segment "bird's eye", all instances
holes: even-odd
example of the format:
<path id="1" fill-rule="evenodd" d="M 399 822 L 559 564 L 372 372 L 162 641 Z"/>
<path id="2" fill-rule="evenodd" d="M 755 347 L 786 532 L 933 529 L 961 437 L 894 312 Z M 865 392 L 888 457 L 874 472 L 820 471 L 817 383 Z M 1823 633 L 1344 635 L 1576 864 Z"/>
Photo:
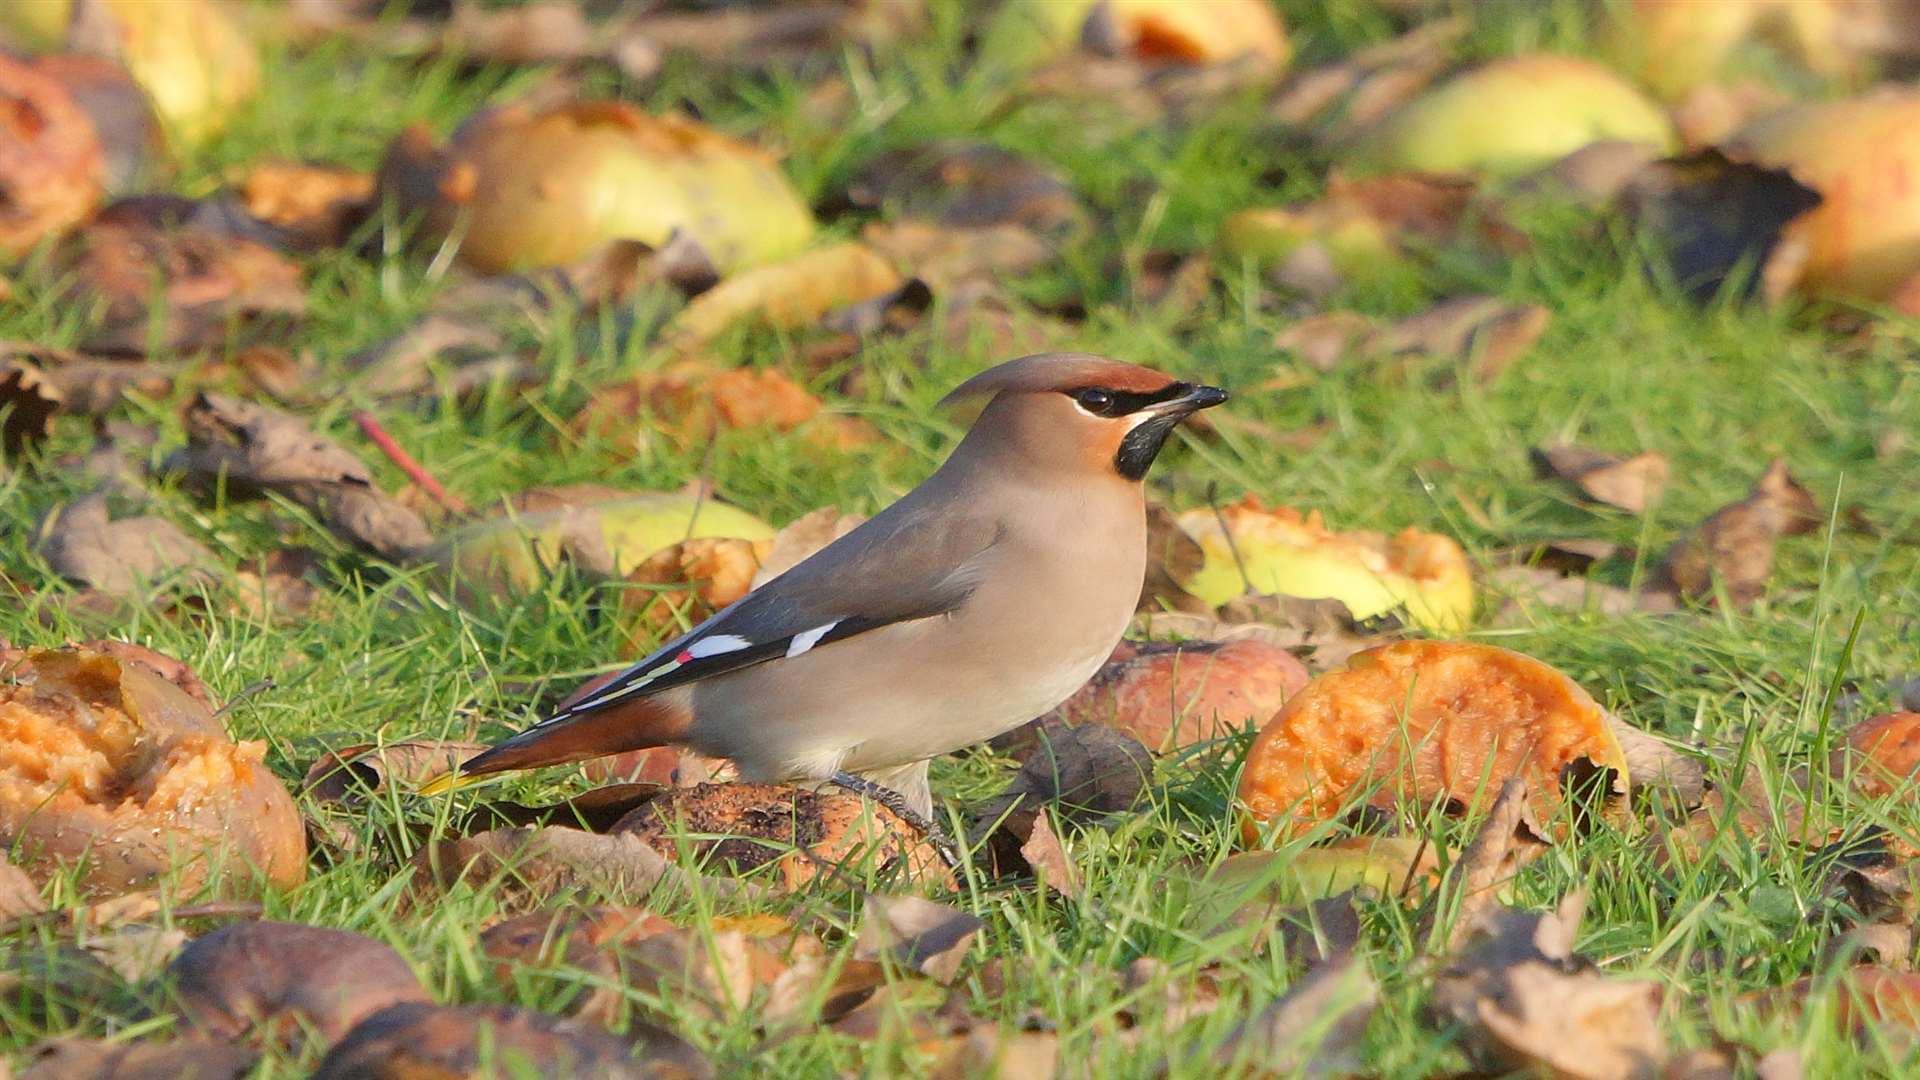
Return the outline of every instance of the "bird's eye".
<path id="1" fill-rule="evenodd" d="M 1104 415 L 1112 406 L 1114 402 L 1111 394 L 1106 391 L 1098 389 L 1084 389 L 1074 393 L 1073 397 L 1078 404 L 1088 412 L 1098 415 Z"/>

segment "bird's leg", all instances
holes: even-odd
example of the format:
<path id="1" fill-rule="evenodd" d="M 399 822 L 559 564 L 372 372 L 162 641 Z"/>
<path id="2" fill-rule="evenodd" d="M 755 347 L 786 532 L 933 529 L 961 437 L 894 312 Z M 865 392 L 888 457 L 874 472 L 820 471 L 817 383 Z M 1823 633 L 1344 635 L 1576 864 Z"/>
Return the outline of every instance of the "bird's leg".
<path id="1" fill-rule="evenodd" d="M 870 799 L 891 811 L 910 827 L 920 832 L 937 851 L 950 869 L 957 869 L 961 862 L 958 848 L 938 824 L 912 807 L 898 791 L 857 775 L 841 771 L 833 774 L 828 778 L 829 782 L 850 792 Z"/>

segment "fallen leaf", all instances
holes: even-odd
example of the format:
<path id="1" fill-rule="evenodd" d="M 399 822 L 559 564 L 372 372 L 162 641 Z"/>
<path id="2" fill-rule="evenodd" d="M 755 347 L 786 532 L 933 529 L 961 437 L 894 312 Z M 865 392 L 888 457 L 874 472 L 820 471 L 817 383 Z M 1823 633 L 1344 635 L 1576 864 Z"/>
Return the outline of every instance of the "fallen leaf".
<path id="1" fill-rule="evenodd" d="M 8 411 L 0 421 L 0 448 L 13 455 L 26 446 L 42 442 L 51 432 L 54 418 L 59 415 L 102 417 L 116 408 L 130 391 L 149 397 L 165 396 L 174 384 L 174 368 L 151 363 L 97 358 L 62 349 L 24 343 L 0 342 L 0 407 Z"/>
<path id="2" fill-rule="evenodd" d="M 1343 361 L 1371 350 L 1378 339 L 1376 323 L 1367 316 L 1351 311 L 1336 310 L 1314 314 L 1296 321 L 1275 336 L 1273 343 L 1277 349 L 1296 355 L 1318 371 L 1333 371 Z"/>
<path id="3" fill-rule="evenodd" d="M 187 404 L 184 415 L 189 444 L 168 457 L 165 468 L 183 473 L 205 488 L 227 485 L 245 492 L 276 492 L 309 509 L 342 538 L 390 559 L 409 559 L 423 555 L 432 544 L 432 536 L 420 515 L 379 490 L 365 464 L 336 441 L 315 432 L 299 417 L 259 404 L 203 391 Z"/>
<path id="4" fill-rule="evenodd" d="M 910 31 L 924 28 L 924 9 L 917 3 L 870 4 L 858 2 L 835 2 L 764 8 L 727 7 L 713 10 L 664 9 L 650 12 L 627 24 L 622 41 L 640 43 L 656 54 L 688 53 L 701 59 L 706 70 L 718 65 L 755 70 L 771 68 L 789 70 L 795 65 L 854 46 L 870 47 L 885 44 Z"/>
<path id="5" fill-rule="evenodd" d="M 922 283 L 930 304 L 932 295 L 945 295 L 971 282 L 996 282 L 1019 277 L 1054 261 L 1057 251 L 1025 227 L 1008 223 L 964 228 L 910 220 L 869 223 L 860 232 L 861 243 L 888 259 L 896 269 Z"/>
<path id="6" fill-rule="evenodd" d="M 248 213 L 282 231 L 294 245 L 309 251 L 342 246 L 371 208 L 375 179 L 369 174 L 337 166 L 271 160 L 251 166 L 237 185 L 238 195 Z"/>
<path id="7" fill-rule="evenodd" d="M 1445 67 L 1454 44 L 1468 29 L 1469 21 L 1457 16 L 1427 19 L 1395 38 L 1361 47 L 1337 61 L 1296 73 L 1271 100 L 1267 109 L 1274 120 L 1289 128 L 1301 127 L 1337 109 L 1342 121 L 1330 130 L 1335 138 L 1349 136 L 1376 121 L 1413 95 Z"/>
<path id="8" fill-rule="evenodd" d="M 1279 999 L 1233 1030 L 1213 1056 L 1217 1067 L 1235 1070 L 1252 1066 L 1262 1075 L 1313 1078 L 1345 1077 L 1363 1072 L 1361 1052 L 1367 1027 L 1378 1003 L 1378 990 L 1365 964 L 1349 952 L 1314 966 Z"/>
<path id="9" fill-rule="evenodd" d="M 1291 695 L 1305 686 L 1310 678 L 1304 666 L 1288 650 L 1254 639 L 1230 641 L 1189 641 L 1177 643 L 1122 643 L 1121 649 L 1074 695 L 1036 723 L 1054 719 L 1069 725 L 1106 724 L 1134 737 L 1149 748 L 1162 752 L 1228 736 L 1263 725 Z"/>
<path id="10" fill-rule="evenodd" d="M 576 431 L 605 436 L 619 446 L 643 449 L 652 438 L 662 437 L 681 447 L 710 443 L 719 431 L 762 428 L 780 432 L 802 431 L 825 447 L 842 451 L 870 443 L 877 437 L 872 428 L 860 419 L 828 413 L 822 401 L 786 375 L 774 369 L 720 368 L 702 361 L 683 361 L 658 372 L 648 373 L 599 389 L 572 422 Z"/>
<path id="11" fill-rule="evenodd" d="M 986 925 L 981 919 L 947 905 L 912 896 L 888 896 L 872 894 L 867 897 L 860 931 L 853 948 L 854 960 L 893 964 L 948 986 L 955 981 L 978 932 Z"/>
<path id="12" fill-rule="evenodd" d="M 21 60 L 0 56 L 0 252 L 12 260 L 28 254 L 46 240 L 57 237 L 86 218 L 99 201 L 107 163 L 91 120 L 59 80 Z"/>
<path id="13" fill-rule="evenodd" d="M 692 300 L 662 331 L 662 346 L 685 356 L 708 343 L 737 321 L 752 319 L 777 328 L 797 328 L 814 324 L 830 311 L 887 294 L 903 285 L 904 279 L 881 254 L 861 244 L 849 242 L 816 249 L 780 262 L 737 273 Z"/>
<path id="14" fill-rule="evenodd" d="M 1494 379 L 1532 346 L 1546 330 L 1551 316 L 1546 308 L 1536 304 L 1513 304 L 1490 295 L 1458 297 L 1442 301 L 1426 311 L 1394 323 L 1382 331 L 1376 347 L 1387 354 L 1424 356 L 1470 363 L 1474 379 L 1484 382 Z"/>
<path id="15" fill-rule="evenodd" d="M 1569 444 L 1554 444 L 1535 449 L 1532 454 L 1537 469 L 1574 485 L 1595 501 L 1635 514 L 1643 513 L 1659 499 L 1665 488 L 1669 474 L 1668 458 L 1657 452 L 1649 450 L 1625 459 L 1602 452 Z"/>
<path id="16" fill-rule="evenodd" d="M 1920 712 L 1899 711 L 1880 714 L 1860 722 L 1847 731 L 1844 751 L 1836 757 L 1832 770 L 1837 776 L 1850 777 L 1854 790 L 1871 799 L 1894 794 L 1911 797 L 1915 790 L 1914 781 L 1920 770 Z"/>
<path id="17" fill-rule="evenodd" d="M 558 63 L 582 60 L 595 55 L 595 33 L 578 4 L 564 0 L 539 0 L 512 8 L 494 8 L 463 2 L 452 5 L 452 16 L 438 34 L 437 50 L 477 64 L 493 63 L 519 65 Z"/>
<path id="18" fill-rule="evenodd" d="M 46 910 L 39 888 L 25 872 L 7 862 L 0 862 L 0 924 L 8 923 L 21 918 L 38 914 Z"/>
<path id="19" fill-rule="evenodd" d="M 499 829 L 441 841 L 422 848 L 412 861 L 427 881 L 445 891 L 464 881 L 476 887 L 503 885 L 513 888 L 516 899 L 538 901 L 560 893 L 583 890 L 608 901 L 639 902 L 663 885 L 691 887 L 695 876 L 680 870 L 640 837 L 618 833 L 606 835 L 555 826 L 536 828 Z M 697 887 L 720 896 L 753 895 L 753 887 L 725 878 L 698 878 Z"/>
<path id="20" fill-rule="evenodd" d="M 300 792 L 318 803 L 330 804 L 362 801 L 392 784 L 411 790 L 453 770 L 462 762 L 486 749 L 486 744 L 448 740 L 418 740 L 388 744 L 360 743 L 325 752 L 308 768 Z"/>
<path id="21" fill-rule="evenodd" d="M 1078 871 L 1058 836 L 1054 832 L 1046 814 L 1042 813 L 1035 816 L 1030 834 L 1019 850 L 1020 856 L 1031 869 L 1042 885 L 1069 899 L 1078 899 L 1081 887 Z"/>
<path id="22" fill-rule="evenodd" d="M 231 892 L 296 885 L 305 877 L 306 841 L 290 796 L 263 763 L 264 743 L 233 743 L 210 710 L 144 665 L 82 650 L 32 652 L 32 683 L 0 687 L 0 841 L 16 864 L 37 873 L 77 864 L 81 888 L 99 896 L 147 888 L 168 871 L 180 871 L 172 880 L 183 893 L 210 883 Z"/>
<path id="23" fill-rule="evenodd" d="M 1057 806 L 1063 821 L 1087 821 L 1132 809 L 1144 791 L 1152 772 L 1152 754 L 1134 738 L 1104 725 L 1046 728 L 1006 789 L 985 804 L 974 814 L 975 829 L 991 829 L 988 839 L 996 866 L 1025 868 L 1017 850 L 1030 839 L 1035 820 L 1049 805 Z"/>
<path id="24" fill-rule="evenodd" d="M 1506 780 L 1474 838 L 1461 853 L 1451 872 L 1458 904 L 1444 949 L 1449 952 L 1458 950 L 1481 917 L 1495 905 L 1499 891 L 1525 864 L 1544 851 L 1539 823 L 1532 820 L 1526 783 L 1514 776 Z M 1428 938 L 1441 909 L 1433 908 L 1417 937 Z"/>
<path id="25" fill-rule="evenodd" d="M 1661 156 L 1657 148 L 1632 140 L 1608 139 L 1589 143 L 1516 183 L 1523 190 L 1540 190 L 1567 197 L 1588 208 L 1601 208 L 1613 203 L 1641 171 Z"/>
<path id="26" fill-rule="evenodd" d="M 1723 507 L 1669 547 L 1660 569 L 1659 584 L 1682 596 L 1697 600 L 1717 599 L 1719 589 L 1735 607 L 1743 610 L 1763 595 L 1770 577 L 1778 538 L 1819 529 L 1822 518 L 1810 493 L 1792 478 L 1783 459 L 1774 458 L 1747 498 Z"/>
<path id="27" fill-rule="evenodd" d="M 1244 840 L 1254 846 L 1272 824 L 1286 835 L 1349 811 L 1359 799 L 1390 813 L 1404 802 L 1420 808 L 1444 799 L 1471 811 L 1510 776 L 1525 780 L 1534 819 L 1553 836 L 1563 835 L 1572 822 L 1559 819 L 1561 810 L 1603 813 L 1623 807 L 1629 784 L 1624 756 L 1599 705 L 1573 680 L 1537 659 L 1489 646 L 1458 642 L 1406 641 L 1357 654 L 1346 669 L 1322 675 L 1283 707 L 1253 742 L 1239 786 Z M 1611 783 L 1594 782 L 1611 773 Z"/>
<path id="28" fill-rule="evenodd" d="M 191 942 L 169 966 L 170 987 L 182 1019 L 193 1029 L 227 1041 L 250 1040 L 269 1045 L 292 1042 L 309 1028 L 325 1043 L 335 1043 L 365 1018 L 399 1002 L 427 1002 L 427 993 L 404 959 L 387 944 L 343 930 L 282 922 L 260 921 L 225 926 Z"/>
<path id="29" fill-rule="evenodd" d="M 641 807 L 615 825 L 614 835 L 633 838 L 669 860 L 692 859 L 696 867 L 713 863 L 739 874 L 773 865 L 772 880 L 794 890 L 836 870 L 902 872 L 910 879 L 939 879 L 946 874 L 939 854 L 919 833 L 886 808 L 846 792 L 816 792 L 770 784 L 705 784 L 669 792 Z"/>
<path id="30" fill-rule="evenodd" d="M 212 552 L 165 519 L 147 515 L 111 520 L 106 496 L 95 494 L 53 511 L 39 527 L 35 547 L 57 574 L 75 584 L 116 596 L 134 596 L 147 586 L 202 582 L 205 572 L 219 567 Z"/>
<path id="31" fill-rule="evenodd" d="M 1579 1080 L 1649 1080 L 1658 1076 L 1669 1052 L 1657 1022 L 1662 987 L 1658 982 L 1609 978 L 1572 953 L 1572 946 L 1584 906 L 1584 894 L 1575 893 L 1564 899 L 1557 911 L 1540 916 L 1502 907 L 1484 911 L 1470 928 L 1466 939 L 1436 975 L 1432 1002 L 1441 1020 L 1464 1026 L 1466 1048 L 1475 1059 L 1495 1069 L 1537 1069 Z"/>
<path id="32" fill-rule="evenodd" d="M 25 947 L 34 935 L 28 934 L 22 944 L 0 952 L 0 994 L 7 1002 L 10 1016 L 20 1018 L 10 1023 L 28 1029 L 72 1028 L 89 1024 L 126 1025 L 150 1015 L 151 1002 L 91 953 L 67 941 L 45 941 L 37 947 Z"/>
<path id="33" fill-rule="evenodd" d="M 1199 543 L 1180 527 L 1174 515 L 1157 501 L 1150 501 L 1147 508 L 1148 540 L 1148 565 L 1137 610 L 1144 612 L 1171 611 L 1202 612 L 1209 606 L 1185 590 L 1179 583 L 1199 572 L 1205 561 L 1205 554 Z"/>
<path id="34" fill-rule="evenodd" d="M 690 1044 L 661 1028 L 635 1021 L 622 1036 L 599 1027 L 507 1005 L 445 1006 L 408 1002 L 370 1015 L 331 1048 L 315 1068 L 313 1080 L 404 1080 L 414 1076 L 464 1080 L 518 1073 L 559 1076 L 591 1076 L 608 1080 L 703 1080 L 714 1075 L 712 1065 Z"/>
<path id="35" fill-rule="evenodd" d="M 253 1050 L 213 1040 L 191 1038 L 167 1041 L 116 1042 L 81 1038 L 60 1038 L 37 1044 L 23 1053 L 19 1080 L 238 1080 L 251 1072 L 257 1056 Z"/>
<path id="36" fill-rule="evenodd" d="M 976 1077 L 991 1076 L 1006 1080 L 1050 1080 L 1059 1075 L 1059 1035 L 1049 1031 L 1003 1031 L 998 1023 L 975 1024 L 962 1034 L 944 1040 L 927 1074 L 930 1080 L 971 1080 Z"/>
<path id="37" fill-rule="evenodd" d="M 885 212 L 890 219 L 917 219 L 955 229 L 990 229 L 997 226 L 1015 226 L 1041 233 L 1071 232 L 1085 224 L 1085 215 L 1070 184 L 1052 167 L 992 144 L 959 140 L 943 140 L 880 154 L 854 172 L 843 197 L 852 208 Z"/>
<path id="38" fill-rule="evenodd" d="M 62 269 L 74 278 L 77 302 L 99 306 L 100 319 L 80 342 L 86 351 L 113 353 L 185 352 L 219 347 L 238 329 L 265 322 L 292 323 L 305 315 L 308 300 L 298 265 L 256 238 L 199 224 L 178 224 L 171 207 L 154 215 L 142 204 L 123 201 L 107 208 L 63 246 L 59 256 Z"/>
<path id="39" fill-rule="evenodd" d="M 627 574 L 620 598 L 621 628 L 635 656 L 649 654 L 661 641 L 703 621 L 746 595 L 771 542 L 728 538 L 703 538 L 688 540 L 654 553 Z"/>

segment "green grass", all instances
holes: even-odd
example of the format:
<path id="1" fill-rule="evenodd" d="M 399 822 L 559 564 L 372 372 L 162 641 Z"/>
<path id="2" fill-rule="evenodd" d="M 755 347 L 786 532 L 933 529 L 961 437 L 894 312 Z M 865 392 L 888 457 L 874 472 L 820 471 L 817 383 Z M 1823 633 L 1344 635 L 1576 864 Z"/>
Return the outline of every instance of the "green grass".
<path id="1" fill-rule="evenodd" d="M 1776 454 L 1837 514 L 1833 530 L 1783 541 L 1770 595 L 1751 611 L 1613 618 L 1547 610 L 1519 628 L 1477 623 L 1467 634 L 1553 662 L 1634 726 L 1709 748 L 1720 780 L 1745 756 L 1776 791 L 1823 754 L 1836 685 L 1858 695 L 1831 717 L 1835 727 L 1889 706 L 1888 681 L 1920 672 L 1920 506 L 1914 498 L 1920 443 L 1876 453 L 1886 434 L 1920 432 L 1920 325 L 1885 320 L 1868 339 L 1834 334 L 1817 310 L 1688 305 L 1587 218 L 1548 206 L 1519 211 L 1535 246 L 1509 262 L 1446 253 L 1404 287 L 1339 301 L 1380 316 L 1406 315 L 1443 296 L 1483 290 L 1552 310 L 1547 336 L 1495 384 L 1436 387 L 1446 367 L 1347 367 L 1279 391 L 1261 385 L 1299 367 L 1271 344 L 1295 315 L 1227 265 L 1202 310 L 1176 313 L 1135 304 L 1118 255 L 1204 247 L 1227 212 L 1313 195 L 1330 161 L 1274 134 L 1251 98 L 1234 98 L 1180 126 L 1134 126 L 1092 111 L 1011 100 L 1017 66 L 995 53 L 961 64 L 959 11 L 943 11 L 940 32 L 870 61 L 853 58 L 863 107 L 854 123 L 828 127 L 802 109 L 803 82 L 674 66 L 638 99 L 655 108 L 693 103 L 711 124 L 788 148 L 787 170 L 809 198 L 825 194 L 874 153 L 934 137 L 986 138 L 1050 161 L 1071 177 L 1097 226 L 1017 291 L 1035 299 L 1083 296 L 1089 316 L 1065 343 L 1234 387 L 1233 413 L 1283 431 L 1325 422 L 1327 434 L 1304 450 L 1234 429 L 1172 447 L 1151 486 L 1178 509 L 1242 495 L 1323 512 L 1334 527 L 1442 530 L 1477 555 L 1553 537 L 1604 536 L 1643 553 L 1595 571 L 1615 585 L 1636 579 L 1679 531 L 1741 494 Z M 613 663 L 616 632 L 594 586 L 562 574 L 528 597 L 461 608 L 443 600 L 420 571 L 368 561 L 275 502 L 207 501 L 159 483 L 151 507 L 239 565 L 287 544 L 313 547 L 323 558 L 325 595 L 312 618 L 267 622 L 239 613 L 220 590 L 193 616 L 140 606 L 104 624 L 67 608 L 68 591 L 32 551 L 32 521 L 85 488 L 53 461 L 88 444 L 84 423 L 67 420 L 50 444 L 0 474 L 0 637 L 35 646 L 100 635 L 139 641 L 188 662 L 223 699 L 264 678 L 276 683 L 227 714 L 235 736 L 268 742 L 272 767 L 293 779 L 327 746 L 416 737 L 497 737 L 523 724 L 570 682 Z M 908 336 L 863 351 L 864 393 L 828 399 L 883 431 L 884 444 L 844 455 L 764 432 L 728 432 L 711 448 L 662 445 L 629 459 L 565 426 L 595 385 L 666 359 L 606 319 L 519 330 L 547 377 L 526 395 L 496 393 L 470 407 L 398 408 L 369 401 L 345 375 L 345 358 L 411 323 L 442 287 L 424 254 L 381 243 L 379 256 L 328 254 L 311 260 L 312 313 L 294 342 L 319 368 L 314 425 L 365 453 L 389 489 L 404 480 L 354 432 L 349 412 L 367 406 L 447 484 L 477 506 L 535 484 L 592 481 L 635 490 L 670 490 L 704 476 L 726 497 L 779 524 L 824 504 L 871 513 L 930 472 L 960 430 L 932 404 L 957 381 L 1000 357 Z M 1237 845 L 1228 807 L 1243 745 L 1163 763 L 1149 805 L 1111 829 L 1068 834 L 1086 890 L 1074 901 L 971 874 L 953 902 L 988 920 L 963 986 L 972 1010 L 1011 1026 L 1041 1016 L 1061 1034 L 1063 1059 L 1108 1076 L 1213 1076 L 1204 1051 L 1300 975 L 1268 929 L 1210 931 L 1190 881 Z M 1854 915 L 1820 887 L 1828 863 L 1785 826 L 1764 845 L 1728 833 L 1701 858 L 1661 869 L 1649 858 L 1650 826 L 1638 815 L 1550 850 L 1511 886 L 1512 903 L 1542 910 L 1576 887 L 1590 896 L 1580 949 L 1608 971 L 1662 981 L 1676 1046 L 1798 1047 L 1812 1076 L 1880 1075 L 1912 1067 L 1898 1039 L 1861 1047 L 1840 1036 L 1825 1005 L 1783 1021 L 1746 1003 L 1746 995 L 1826 972 L 1821 952 Z M 394 131 L 416 119 L 444 132 L 475 107 L 528 89 L 538 75 L 381 58 L 332 43 L 274 56 L 267 91 L 231 131 L 184 163 L 175 188 L 199 195 L 261 156 L 309 158 L 371 168 Z M 442 828 L 448 806 L 378 801 L 358 824 L 369 855 L 317 868 L 304 886 L 266 898 L 269 916 L 353 929 L 396 945 L 439 999 L 556 1006 L 578 987 L 496 980 L 474 943 L 507 901 L 486 888 L 423 897 L 405 869 L 416 837 L 398 825 Z M 1384 990 L 1365 1056 L 1379 1076 L 1418 1077 L 1464 1069 L 1456 1034 L 1426 1019 L 1415 911 L 1389 897 L 1364 905 L 1366 956 Z M 716 1018 L 633 992 L 633 1011 L 660 1011 L 731 1075 L 896 1075 L 915 1061 L 901 1032 L 872 1045 L 813 1031 L 766 1046 L 745 1012 Z M 1585 507 L 1531 473 L 1527 449 L 1557 439 L 1668 454 L 1676 472 L 1667 498 L 1647 520 Z M 1143 1023 L 1124 1038 L 1120 1015 L 1157 995 L 1124 991 L 1125 966 L 1140 956 L 1166 960 L 1177 983 L 1214 968 L 1223 1007 L 1176 1033 Z M 1487 5 L 1465 49 L 1474 54 L 1585 44 L 1567 6 Z M 1388 33 L 1369 5 L 1287 5 L 1303 56 L 1326 60 Z M 26 271 L 0 314 L 0 338 L 70 343 L 82 321 Z M 1009 765 L 981 750 L 936 763 L 936 791 L 960 812 L 999 789 Z M 51 1034 L 137 1031 L 100 1012 L 39 1022 L 0 1011 L 0 1052 L 16 1052 Z M 1920 840 L 1910 800 L 1863 804 L 1828 786 L 1815 797 L 1852 834 L 1872 823 Z M 803 338 L 743 329 L 714 347 L 718 358 L 794 371 Z M 826 887 L 752 906 L 852 929 L 859 899 Z M 181 442 L 181 394 L 125 409 L 162 433 L 154 460 Z M 534 798 L 581 786 L 566 773 L 514 781 L 507 791 Z M 712 914 L 713 897 L 659 897 L 667 915 Z M 311 1057 L 271 1056 L 257 1075 L 296 1076 Z M 986 961 L 1002 966 L 1004 990 L 981 981 Z M 1457 848 L 1461 827 L 1429 820 Z"/>

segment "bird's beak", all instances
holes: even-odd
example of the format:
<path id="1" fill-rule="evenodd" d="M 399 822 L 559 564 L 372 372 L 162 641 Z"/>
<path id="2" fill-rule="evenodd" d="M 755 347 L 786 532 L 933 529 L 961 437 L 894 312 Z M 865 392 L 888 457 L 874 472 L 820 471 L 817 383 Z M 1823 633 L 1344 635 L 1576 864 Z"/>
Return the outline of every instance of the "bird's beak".
<path id="1" fill-rule="evenodd" d="M 1186 392 L 1150 407 L 1147 411 L 1158 416 L 1183 417 L 1192 413 L 1219 405 L 1228 400 L 1229 394 L 1221 388 L 1204 385 L 1190 385 Z"/>

